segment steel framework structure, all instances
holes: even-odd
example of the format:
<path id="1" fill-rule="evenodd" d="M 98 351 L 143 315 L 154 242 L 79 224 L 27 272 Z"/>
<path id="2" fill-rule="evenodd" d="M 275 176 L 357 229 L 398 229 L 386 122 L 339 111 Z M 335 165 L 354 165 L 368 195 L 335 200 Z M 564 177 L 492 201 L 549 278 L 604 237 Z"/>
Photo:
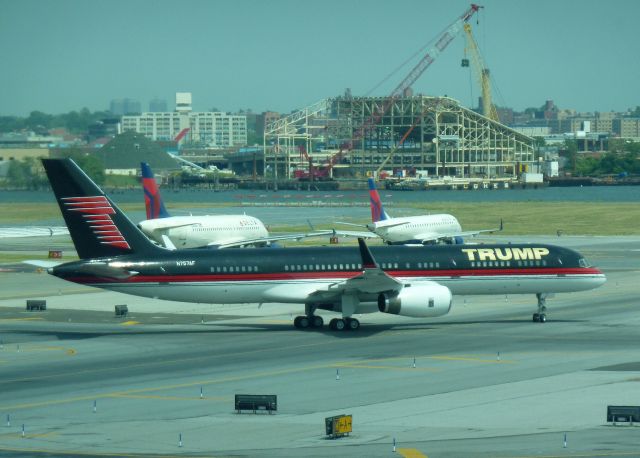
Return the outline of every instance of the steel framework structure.
<path id="1" fill-rule="evenodd" d="M 496 121 L 461 106 L 455 99 L 445 97 L 418 96 L 403 97 L 355 97 L 340 97 L 327 99 L 269 125 L 265 131 L 265 167 L 270 164 L 282 178 L 290 178 L 295 170 L 308 170 L 310 161 L 300 155 L 300 145 L 304 145 L 315 167 L 328 167 L 333 177 L 334 168 L 338 177 L 363 176 L 374 171 L 385 161 L 388 169 L 425 170 L 432 176 L 449 176 L 471 178 L 516 178 L 534 162 L 534 140 Z M 340 146 L 351 141 L 353 147 L 336 162 L 333 158 Z M 382 112 L 376 124 L 362 129 L 372 117 Z M 398 145 L 409 129 L 413 129 L 404 142 Z"/>

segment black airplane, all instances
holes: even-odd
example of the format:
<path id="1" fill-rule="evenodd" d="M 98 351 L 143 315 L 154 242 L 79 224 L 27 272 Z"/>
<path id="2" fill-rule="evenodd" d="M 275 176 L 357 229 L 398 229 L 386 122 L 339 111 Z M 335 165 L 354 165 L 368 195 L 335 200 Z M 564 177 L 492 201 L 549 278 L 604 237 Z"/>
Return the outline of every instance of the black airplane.
<path id="1" fill-rule="evenodd" d="M 412 317 L 433 317 L 447 314 L 451 308 L 453 294 L 537 294 L 538 310 L 533 316 L 533 321 L 546 322 L 546 297 L 548 293 L 581 291 L 598 287 L 606 281 L 604 274 L 592 266 L 578 253 L 567 248 L 538 244 L 444 245 L 422 247 L 386 246 L 368 248 L 363 239 L 359 239 L 359 247 L 310 247 L 271 249 L 234 249 L 216 250 L 200 249 L 168 250 L 152 243 L 71 159 L 43 159 L 43 164 L 80 259 L 51 268 L 49 273 L 68 281 L 139 296 L 178 301 L 219 304 L 246 303 L 293 303 L 305 305 L 305 313 L 293 320 L 297 328 L 323 327 L 323 318 L 315 314 L 317 308 L 341 313 L 342 317 L 331 319 L 330 328 L 338 330 L 359 328 L 360 322 L 352 316 L 357 313 L 381 312 Z"/>

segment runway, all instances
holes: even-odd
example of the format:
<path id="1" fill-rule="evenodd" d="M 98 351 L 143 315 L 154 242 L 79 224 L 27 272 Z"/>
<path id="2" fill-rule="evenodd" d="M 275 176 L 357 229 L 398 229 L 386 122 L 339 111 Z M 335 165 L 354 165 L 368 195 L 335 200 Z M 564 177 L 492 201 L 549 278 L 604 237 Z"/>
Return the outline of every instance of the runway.
<path id="1" fill-rule="evenodd" d="M 640 237 L 540 237 L 531 240 L 576 248 L 608 275 L 604 287 L 583 293 L 561 294 L 548 300 L 548 323 L 532 323 L 535 296 L 456 296 L 451 314 L 437 319 L 413 319 L 380 314 L 358 316 L 363 326 L 359 332 L 301 331 L 294 328 L 291 319 L 303 309 L 289 305 L 258 305 L 218 306 L 153 301 L 69 284 L 40 272 L 0 272 L 0 456 L 134 456 L 335 457 L 489 457 L 640 456 L 639 427 L 606 424 L 606 405 L 639 405 L 640 369 L 640 289 L 637 285 L 640 271 Z M 277 394 L 279 410 L 273 415 L 234 412 L 234 394 Z M 340 414 L 353 414 L 353 432 L 347 437 L 331 440 L 324 436 L 324 418 Z M 25 299 L 46 298 L 47 312 L 25 312 Z M 115 304 L 128 304 L 129 316 L 117 319 L 113 312 Z"/>

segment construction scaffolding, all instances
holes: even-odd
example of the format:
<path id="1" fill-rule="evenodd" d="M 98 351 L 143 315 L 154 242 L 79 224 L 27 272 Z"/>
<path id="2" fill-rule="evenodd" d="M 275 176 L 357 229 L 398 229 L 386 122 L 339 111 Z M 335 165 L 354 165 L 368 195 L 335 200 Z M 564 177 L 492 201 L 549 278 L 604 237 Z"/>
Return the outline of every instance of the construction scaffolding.
<path id="1" fill-rule="evenodd" d="M 515 179 L 523 172 L 529 170 L 534 161 L 534 140 L 498 122 L 461 106 L 458 101 L 447 97 L 412 96 L 400 97 L 354 97 L 346 95 L 324 100 L 270 124 L 264 131 L 265 169 L 281 179 L 313 179 L 352 178 L 370 176 L 383 164 L 388 171 L 410 176 L 418 171 L 426 172 L 429 177 L 481 178 L 485 179 L 506 178 Z M 369 123 L 375 117 L 376 124 Z"/>

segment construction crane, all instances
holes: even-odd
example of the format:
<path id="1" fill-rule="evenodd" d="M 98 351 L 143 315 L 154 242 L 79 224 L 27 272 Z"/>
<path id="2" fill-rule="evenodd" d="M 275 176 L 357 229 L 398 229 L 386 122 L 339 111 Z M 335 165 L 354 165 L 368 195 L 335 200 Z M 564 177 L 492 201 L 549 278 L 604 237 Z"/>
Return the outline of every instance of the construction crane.
<path id="1" fill-rule="evenodd" d="M 497 111 L 492 102 L 490 73 L 483 60 L 477 44 L 473 36 L 470 23 L 464 23 L 464 29 L 467 45 L 465 48 L 465 54 L 469 53 L 472 61 L 474 70 L 480 86 L 482 95 L 482 114 L 487 117 L 495 121 L 499 121 Z M 469 67 L 469 59 L 462 59 L 462 67 Z"/>
<path id="2" fill-rule="evenodd" d="M 475 4 L 471 4 L 469 8 L 460 16 L 450 24 L 440 36 L 432 47 L 430 47 L 418 63 L 394 89 L 386 99 L 381 109 L 377 111 L 367 118 L 359 128 L 355 131 L 350 140 L 342 145 L 339 150 L 328 162 L 328 166 L 331 167 L 335 164 L 343 157 L 345 153 L 353 149 L 353 143 L 363 137 L 365 133 L 376 125 L 394 102 L 398 98 L 406 94 L 414 83 L 435 60 L 439 55 L 460 32 L 464 26 L 470 19 L 482 6 Z"/>

